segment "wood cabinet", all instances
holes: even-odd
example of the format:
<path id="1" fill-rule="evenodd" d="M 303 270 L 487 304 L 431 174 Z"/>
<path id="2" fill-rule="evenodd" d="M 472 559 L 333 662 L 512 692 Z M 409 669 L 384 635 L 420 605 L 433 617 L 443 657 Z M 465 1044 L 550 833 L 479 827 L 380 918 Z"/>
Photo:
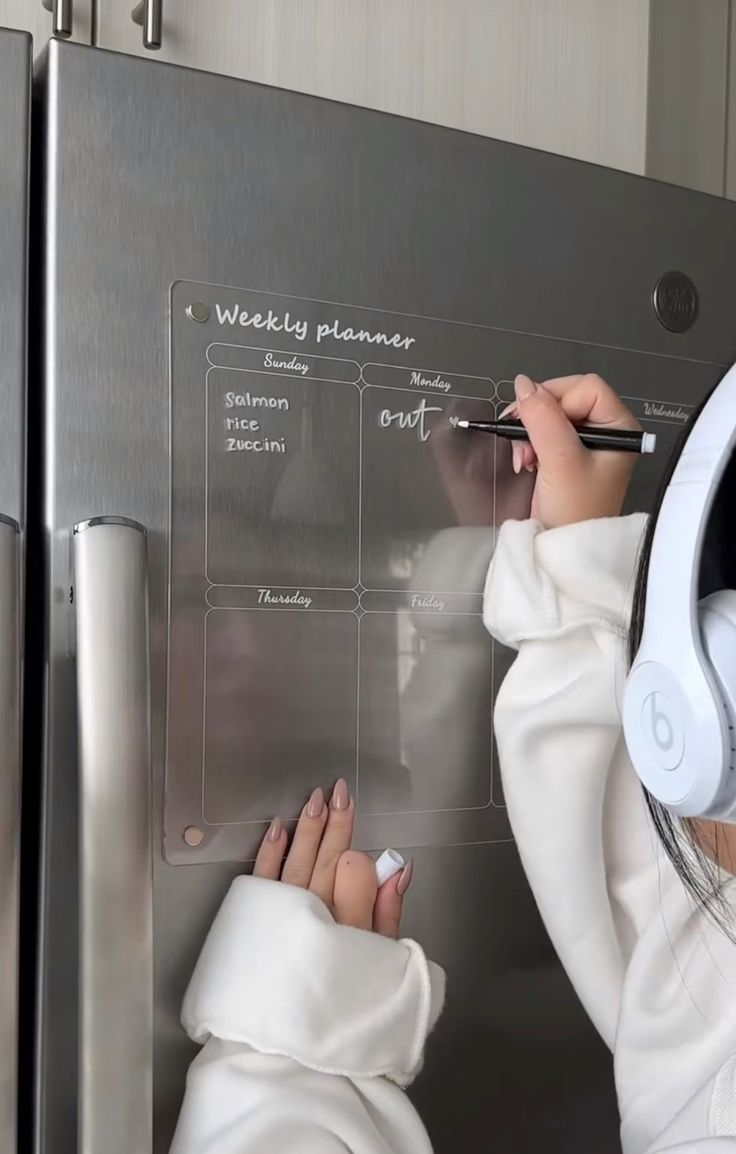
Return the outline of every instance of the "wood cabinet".
<path id="1" fill-rule="evenodd" d="M 636 172 L 645 171 L 649 0 L 457 0 L 206 0 L 162 0 L 162 47 L 157 58 L 431 121 Z M 131 20 L 132 0 L 97 0 L 96 41 L 102 47 L 144 55 L 142 29 Z"/>
<path id="2" fill-rule="evenodd" d="M 51 11 L 46 10 L 41 0 L 0 0 L 0 27 L 16 29 L 30 32 L 33 37 L 35 53 L 40 51 L 52 35 L 53 20 Z M 93 11 L 93 0 L 72 0 L 72 38 L 75 42 L 92 43 Z"/>

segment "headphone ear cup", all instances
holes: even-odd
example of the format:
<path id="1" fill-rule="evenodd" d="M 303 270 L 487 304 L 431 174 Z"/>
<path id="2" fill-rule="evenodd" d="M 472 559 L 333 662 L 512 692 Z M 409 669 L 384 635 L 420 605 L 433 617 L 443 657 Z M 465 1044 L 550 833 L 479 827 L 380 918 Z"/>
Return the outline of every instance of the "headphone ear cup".
<path id="1" fill-rule="evenodd" d="M 731 769 L 736 761 L 736 590 L 721 590 L 702 600 L 698 606 L 699 629 L 704 651 L 721 692 L 721 696 L 727 713 L 731 752 Z"/>

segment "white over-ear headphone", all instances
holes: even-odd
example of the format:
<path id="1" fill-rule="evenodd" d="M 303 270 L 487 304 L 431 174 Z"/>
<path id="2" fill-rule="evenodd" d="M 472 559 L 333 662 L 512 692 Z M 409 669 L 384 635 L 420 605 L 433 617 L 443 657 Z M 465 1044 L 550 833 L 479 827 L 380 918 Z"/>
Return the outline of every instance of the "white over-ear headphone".
<path id="1" fill-rule="evenodd" d="M 622 713 L 626 743 L 636 772 L 650 793 L 677 814 L 686 817 L 702 816 L 736 823 L 736 590 L 722 590 L 698 602 L 699 575 L 708 521 L 718 487 L 736 445 L 736 366 L 732 367 L 718 385 L 693 426 L 662 501 L 652 541 L 641 644 L 627 682 Z"/>

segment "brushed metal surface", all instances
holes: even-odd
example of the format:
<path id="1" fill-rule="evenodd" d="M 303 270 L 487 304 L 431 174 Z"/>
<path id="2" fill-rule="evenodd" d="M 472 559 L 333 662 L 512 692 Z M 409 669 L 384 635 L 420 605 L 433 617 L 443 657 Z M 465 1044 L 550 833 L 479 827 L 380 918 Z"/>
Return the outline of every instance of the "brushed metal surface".
<path id="1" fill-rule="evenodd" d="M 76 611 L 76 660 L 78 693 L 80 862 L 79 885 L 80 915 L 80 1011 L 79 1154 L 142 1154 L 151 1148 L 152 1116 L 152 871 L 150 829 L 150 756 L 146 542 L 144 529 L 119 517 L 97 517 L 77 525 L 74 536 L 74 596 Z"/>
<path id="2" fill-rule="evenodd" d="M 25 486 L 24 473 L 25 446 L 23 434 L 25 406 L 30 138 L 31 41 L 24 33 L 0 32 L 0 158 L 0 330 L 0 511 L 18 522 L 23 523 Z"/>
<path id="3" fill-rule="evenodd" d="M 20 540 L 18 525 L 0 517 L 0 739 L 2 746 L 0 753 L 0 1143 L 3 1150 L 14 1151 L 16 1142 L 18 988 L 19 932 L 20 764 L 21 750 L 20 645 L 21 623 L 20 570 Z"/>
<path id="4" fill-rule="evenodd" d="M 28 230 L 31 52 L 30 38 L 21 33 L 0 32 L 0 1149 L 15 1151 L 18 1077 L 17 1061 L 20 849 L 22 583 L 25 500 L 25 429 Z"/>
<path id="5" fill-rule="evenodd" d="M 726 139 L 725 144 L 725 196 L 736 199 L 736 86 L 731 82 L 728 89 L 725 116 Z M 727 65 L 729 78 L 736 75 L 736 21 L 732 18 L 730 23 Z"/>
<path id="6" fill-rule="evenodd" d="M 149 529 L 154 875 L 154 1150 L 164 1152 L 170 1139 L 192 1050 L 178 1023 L 180 1001 L 201 942 L 228 881 L 241 868 L 234 863 L 171 867 L 162 854 L 167 666 L 169 479 L 169 305 L 171 284 L 179 280 L 246 287 L 504 330 L 504 356 L 516 367 L 594 368 L 640 401 L 651 397 L 673 431 L 733 354 L 731 271 L 736 253 L 736 217 L 731 203 L 452 131 L 155 63 L 55 42 L 47 60 L 46 361 L 47 527 L 50 551 L 43 918 L 39 1147 L 46 1154 L 67 1154 L 77 1140 L 76 1099 L 77 748 L 70 536 L 76 521 L 122 510 Z M 449 1006 L 415 1093 L 439 1154 L 494 1146 L 510 1152 L 575 1150 L 581 1136 L 601 1154 L 619 1150 L 610 1061 L 554 958 L 512 844 L 419 848 L 405 927 L 449 970 Z M 650 306 L 653 284 L 667 268 L 683 269 L 698 288 L 702 310 L 692 330 L 680 336 L 663 330 Z M 203 494 L 184 477 L 178 493 L 201 507 Z M 640 482 L 650 493 L 660 460 Z"/>

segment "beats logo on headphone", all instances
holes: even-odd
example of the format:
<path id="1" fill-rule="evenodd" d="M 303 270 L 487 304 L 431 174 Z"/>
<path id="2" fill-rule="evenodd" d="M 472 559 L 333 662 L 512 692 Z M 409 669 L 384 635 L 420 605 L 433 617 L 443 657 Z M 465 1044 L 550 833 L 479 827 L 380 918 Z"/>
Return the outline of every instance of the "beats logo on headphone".
<path id="1" fill-rule="evenodd" d="M 649 694 L 644 703 L 642 714 L 642 727 L 649 727 L 650 736 L 656 748 L 656 758 L 661 767 L 666 770 L 674 770 L 680 764 L 684 751 L 684 734 L 678 721 L 672 700 L 663 694 L 655 691 Z"/>
<path id="2" fill-rule="evenodd" d="M 630 757 L 640 779 L 653 796 L 682 817 L 703 817 L 736 822 L 736 590 L 723 589 L 699 601 L 700 572 L 709 518 L 720 482 L 736 446 L 736 366 L 722 379 L 694 424 L 664 495 L 653 536 L 648 574 L 643 633 L 640 647 L 627 681 L 623 709 L 624 734 Z"/>

